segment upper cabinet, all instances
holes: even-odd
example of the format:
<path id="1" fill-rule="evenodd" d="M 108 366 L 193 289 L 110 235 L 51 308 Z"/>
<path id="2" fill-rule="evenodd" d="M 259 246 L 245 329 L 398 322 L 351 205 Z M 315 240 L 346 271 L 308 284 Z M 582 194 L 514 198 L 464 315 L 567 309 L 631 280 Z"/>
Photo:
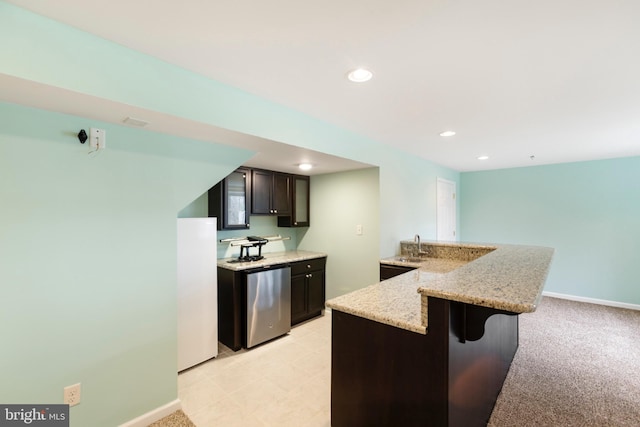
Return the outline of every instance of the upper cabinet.
<path id="1" fill-rule="evenodd" d="M 266 170 L 240 167 L 208 191 L 208 197 L 209 217 L 217 216 L 218 230 L 248 229 L 250 225 L 250 214 L 277 216 L 277 226 L 282 227 L 308 227 L 310 223 L 309 215 L 310 209 L 310 180 L 308 176 L 296 175 Z"/>
<path id="2" fill-rule="evenodd" d="M 310 211 L 310 178 L 307 176 L 292 175 L 292 207 L 291 214 L 287 216 L 278 216 L 278 227 L 308 227 L 310 224 L 309 209 Z"/>
<path id="3" fill-rule="evenodd" d="M 208 195 L 208 209 L 210 217 L 217 216 L 217 229 L 248 229 L 250 226 L 249 214 L 250 198 L 251 178 L 250 170 L 245 168 L 239 168 L 209 190 Z"/>
<path id="4" fill-rule="evenodd" d="M 251 207 L 251 213 L 258 215 L 291 215 L 291 207 L 292 175 L 277 172 L 257 169 L 252 170 Z"/>

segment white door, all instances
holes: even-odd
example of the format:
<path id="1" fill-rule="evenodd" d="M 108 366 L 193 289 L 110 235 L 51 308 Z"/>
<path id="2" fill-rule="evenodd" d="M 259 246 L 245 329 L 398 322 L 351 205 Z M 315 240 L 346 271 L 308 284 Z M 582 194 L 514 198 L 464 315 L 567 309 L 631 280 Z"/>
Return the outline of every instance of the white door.
<path id="1" fill-rule="evenodd" d="M 452 241 L 457 240 L 456 225 L 456 183 L 442 178 L 437 178 L 437 240 Z"/>

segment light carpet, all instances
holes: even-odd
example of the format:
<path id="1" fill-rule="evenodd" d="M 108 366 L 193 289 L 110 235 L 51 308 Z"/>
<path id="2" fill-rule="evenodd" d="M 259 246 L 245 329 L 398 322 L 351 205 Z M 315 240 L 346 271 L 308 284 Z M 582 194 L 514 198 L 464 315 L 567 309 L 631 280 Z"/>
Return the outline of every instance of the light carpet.
<path id="1" fill-rule="evenodd" d="M 587 426 L 591 427 L 608 426 L 640 426 L 640 311 L 630 310 L 544 297 L 536 312 L 520 315 L 520 345 L 488 425 L 493 427 L 516 426 L 521 427 L 560 426 Z"/>
<path id="2" fill-rule="evenodd" d="M 181 409 L 165 417 L 160 420 L 149 425 L 149 427 L 196 427 Z"/>

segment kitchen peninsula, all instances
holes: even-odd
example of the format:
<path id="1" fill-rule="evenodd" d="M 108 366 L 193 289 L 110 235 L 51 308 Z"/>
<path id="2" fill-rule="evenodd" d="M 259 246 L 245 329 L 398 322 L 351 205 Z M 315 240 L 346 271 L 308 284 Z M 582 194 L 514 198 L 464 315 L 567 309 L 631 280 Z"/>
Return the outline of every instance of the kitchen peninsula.
<path id="1" fill-rule="evenodd" d="M 326 305 L 332 309 L 332 351 L 331 408 L 332 426 L 400 425 L 405 426 L 486 426 L 518 346 L 518 314 L 535 311 L 540 299 L 554 250 L 550 248 L 529 246 L 429 242 L 415 243 L 403 240 L 400 256 L 381 260 L 381 267 L 396 266 L 411 271 L 328 301 Z"/>

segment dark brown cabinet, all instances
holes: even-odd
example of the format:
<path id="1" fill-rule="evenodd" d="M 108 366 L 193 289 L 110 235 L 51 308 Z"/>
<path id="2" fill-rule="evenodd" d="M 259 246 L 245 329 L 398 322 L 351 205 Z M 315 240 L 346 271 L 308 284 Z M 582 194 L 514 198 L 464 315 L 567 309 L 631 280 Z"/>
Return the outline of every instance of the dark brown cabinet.
<path id="1" fill-rule="evenodd" d="M 221 267 L 217 267 L 218 281 L 217 301 L 218 307 L 218 340 L 233 351 L 237 351 L 246 346 L 246 270 L 231 270 Z M 326 257 L 324 257 L 291 263 L 291 326 L 320 315 L 325 307 L 325 275 Z"/>
<path id="2" fill-rule="evenodd" d="M 399 275 L 415 269 L 415 267 L 409 267 L 399 266 L 387 264 L 380 264 L 380 281 L 386 280 Z"/>
<path id="3" fill-rule="evenodd" d="M 251 204 L 251 213 L 258 215 L 291 215 L 291 203 L 292 179 L 291 175 L 267 170 L 252 169 Z"/>
<path id="4" fill-rule="evenodd" d="M 244 285 L 243 280 L 243 273 L 240 271 L 234 271 L 219 267 L 217 268 L 218 280 L 218 290 L 217 294 L 218 312 L 218 340 L 233 351 L 237 351 L 242 348 L 243 340 L 243 289 Z"/>
<path id="5" fill-rule="evenodd" d="M 326 283 L 325 276 L 326 257 L 297 262 L 291 264 L 291 321 L 293 325 L 317 316 L 321 314 L 325 307 L 325 287 Z"/>
<path id="6" fill-rule="evenodd" d="M 218 218 L 218 230 L 250 229 L 250 214 L 277 216 L 277 227 L 308 227 L 310 223 L 310 177 L 301 175 L 295 175 L 274 171 L 241 167 L 236 170 L 208 191 L 208 216 Z"/>
<path id="7" fill-rule="evenodd" d="M 278 213 L 278 227 L 306 227 L 310 226 L 310 219 L 309 215 L 310 205 L 310 179 L 308 176 L 292 175 L 291 208 L 291 214 L 287 216 L 282 216 Z"/>
<path id="8" fill-rule="evenodd" d="M 332 309 L 331 406 L 331 426 L 336 427 L 367 426 L 422 426 L 483 427 L 487 424 L 518 347 L 518 317 L 516 313 L 436 298 L 428 296 L 428 333 L 422 334 Z"/>
<path id="9" fill-rule="evenodd" d="M 249 213 L 250 199 L 251 177 L 250 170 L 245 168 L 239 168 L 209 190 L 208 195 L 208 215 L 211 217 L 217 217 L 217 227 L 219 230 L 248 229 L 250 225 Z"/>

